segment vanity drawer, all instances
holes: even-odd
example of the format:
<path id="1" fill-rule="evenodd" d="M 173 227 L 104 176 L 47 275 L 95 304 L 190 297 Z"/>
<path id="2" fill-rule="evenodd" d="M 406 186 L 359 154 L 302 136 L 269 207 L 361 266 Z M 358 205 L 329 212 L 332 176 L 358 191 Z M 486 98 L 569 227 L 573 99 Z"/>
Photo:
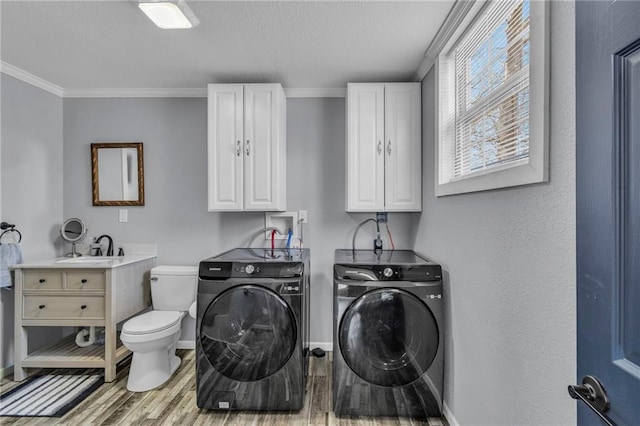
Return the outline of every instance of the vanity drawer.
<path id="1" fill-rule="evenodd" d="M 25 271 L 23 277 L 23 286 L 24 290 L 40 290 L 44 291 L 55 290 L 62 290 L 63 287 L 62 272 L 56 271 L 43 271 L 33 270 L 31 271 Z"/>
<path id="2" fill-rule="evenodd" d="M 25 295 L 23 298 L 23 319 L 104 319 L 105 307 L 104 296 L 49 296 Z"/>
<path id="3" fill-rule="evenodd" d="M 66 271 L 66 282 L 65 286 L 66 290 L 79 291 L 105 291 L 105 275 L 104 271 L 86 270 L 88 271 Z"/>

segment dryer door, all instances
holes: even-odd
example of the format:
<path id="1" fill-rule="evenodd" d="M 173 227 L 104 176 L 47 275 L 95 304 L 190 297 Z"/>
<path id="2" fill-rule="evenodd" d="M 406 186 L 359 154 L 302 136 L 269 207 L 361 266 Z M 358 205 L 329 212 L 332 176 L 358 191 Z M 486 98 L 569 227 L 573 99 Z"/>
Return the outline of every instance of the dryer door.
<path id="1" fill-rule="evenodd" d="M 383 386 L 401 386 L 412 382 L 425 373 L 435 358 L 439 342 L 439 332 L 435 318 L 427 306 L 414 295 L 404 290 L 391 288 L 383 288 L 370 291 L 355 299 L 345 312 L 340 322 L 338 339 L 341 352 L 345 361 L 354 373 L 367 382 Z"/>
<path id="2" fill-rule="evenodd" d="M 277 372 L 287 363 L 295 348 L 297 332 L 295 317 L 290 307 L 284 299 L 272 290 L 254 285 L 239 285 L 226 290 L 213 300 L 206 309 L 201 319 L 199 338 L 204 354 L 215 369 L 230 379 L 241 381 L 253 381 L 260 380 Z"/>

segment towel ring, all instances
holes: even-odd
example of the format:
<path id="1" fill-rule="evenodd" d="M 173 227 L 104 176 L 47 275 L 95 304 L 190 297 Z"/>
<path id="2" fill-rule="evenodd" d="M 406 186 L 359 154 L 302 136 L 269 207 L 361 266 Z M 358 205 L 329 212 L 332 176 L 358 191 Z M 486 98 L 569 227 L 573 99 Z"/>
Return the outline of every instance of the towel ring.
<path id="1" fill-rule="evenodd" d="M 14 232 L 18 234 L 18 241 L 16 242 L 20 243 L 22 238 L 22 236 L 19 230 L 15 229 L 15 225 L 14 224 L 10 224 L 6 222 L 2 222 L 0 225 L 0 229 L 1 229 L 5 230 L 0 234 L 0 244 L 2 244 L 1 240 L 3 236 L 7 233 L 12 232 Z"/>

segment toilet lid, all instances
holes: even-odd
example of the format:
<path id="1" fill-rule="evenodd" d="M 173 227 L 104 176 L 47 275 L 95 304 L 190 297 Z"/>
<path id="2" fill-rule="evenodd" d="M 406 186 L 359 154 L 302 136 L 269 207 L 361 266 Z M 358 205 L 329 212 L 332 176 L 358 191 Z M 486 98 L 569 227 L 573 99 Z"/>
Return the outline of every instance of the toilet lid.
<path id="1" fill-rule="evenodd" d="M 151 311 L 135 317 L 125 322 L 123 326 L 122 331 L 129 334 L 143 334 L 155 332 L 167 329 L 177 324 L 180 320 L 181 316 L 179 312 L 171 311 Z"/>

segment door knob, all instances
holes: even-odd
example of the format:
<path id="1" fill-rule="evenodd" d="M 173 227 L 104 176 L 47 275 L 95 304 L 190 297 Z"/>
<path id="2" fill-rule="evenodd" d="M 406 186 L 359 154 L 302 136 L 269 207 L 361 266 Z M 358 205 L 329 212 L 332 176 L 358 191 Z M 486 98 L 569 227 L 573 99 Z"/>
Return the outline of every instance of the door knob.
<path id="1" fill-rule="evenodd" d="M 582 380 L 582 385 L 568 385 L 568 392 L 571 398 L 582 401 L 604 421 L 609 426 L 617 426 L 606 414 L 610 406 L 610 402 L 603 385 L 595 376 L 587 375 Z"/>

